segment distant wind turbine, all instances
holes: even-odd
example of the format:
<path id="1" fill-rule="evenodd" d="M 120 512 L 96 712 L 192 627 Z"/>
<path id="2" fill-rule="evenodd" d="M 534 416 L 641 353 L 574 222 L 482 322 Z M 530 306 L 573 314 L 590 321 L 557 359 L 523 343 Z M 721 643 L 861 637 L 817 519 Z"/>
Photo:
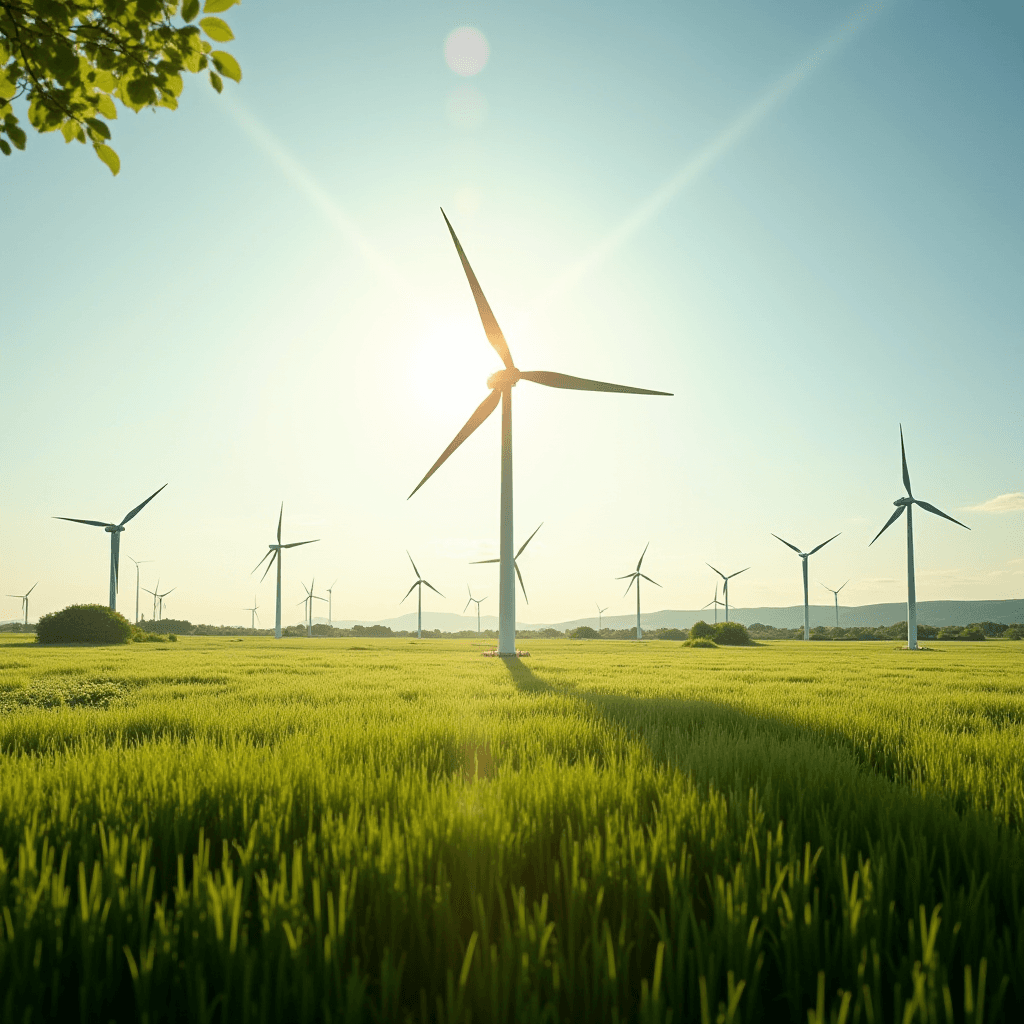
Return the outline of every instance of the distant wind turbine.
<path id="1" fill-rule="evenodd" d="M 254 593 L 254 605 L 250 608 L 245 608 L 242 610 L 247 610 L 251 612 L 251 629 L 255 630 L 258 619 L 257 609 L 259 607 L 256 601 L 256 596 Z"/>
<path id="2" fill-rule="evenodd" d="M 24 595 L 18 595 L 8 594 L 7 596 L 21 599 L 24 616 L 24 624 L 28 625 L 29 600 L 29 596 L 38 584 L 38 580 Z"/>
<path id="3" fill-rule="evenodd" d="M 599 615 L 599 631 L 602 629 L 602 618 L 604 610 L 605 611 L 609 609 L 607 607 L 603 608 L 597 603 L 595 601 L 595 607 L 597 607 Z"/>
<path id="4" fill-rule="evenodd" d="M 425 579 L 421 577 L 417 568 L 408 551 L 407 555 L 416 575 L 417 579 L 403 598 L 400 604 L 406 599 L 413 590 L 418 588 L 418 603 L 417 636 L 421 639 L 422 633 L 422 587 L 426 586 L 443 597 L 445 596 Z"/>
<path id="5" fill-rule="evenodd" d="M 280 639 L 282 635 L 281 618 L 281 604 L 282 550 L 311 543 L 319 542 L 318 539 L 286 544 L 281 543 L 283 515 L 283 502 L 282 502 L 277 531 L 277 543 L 268 545 L 269 549 L 254 569 L 253 574 L 265 560 L 270 559 L 261 580 L 262 581 L 276 561 L 277 567 L 276 610 L 275 627 L 275 637 Z"/>
<path id="6" fill-rule="evenodd" d="M 520 547 L 513 558 L 513 566 L 525 599 L 528 605 L 528 598 L 517 561 L 519 557 L 536 534 L 543 525 L 542 522 Z M 490 564 L 499 563 L 501 559 L 491 559 L 471 562 L 470 564 Z"/>
<path id="7" fill-rule="evenodd" d="M 809 640 L 809 608 L 808 585 L 808 558 L 841 534 L 836 534 L 809 551 L 805 552 L 773 533 L 773 536 L 800 556 L 802 561 L 804 600 L 804 641 Z"/>
<path id="8" fill-rule="evenodd" d="M 707 603 L 701 610 L 703 610 L 710 606 L 714 605 L 714 617 L 715 623 L 717 626 L 717 621 L 718 607 L 723 605 L 723 602 L 718 600 L 717 582 L 716 584 L 715 595 L 712 601 Z"/>
<path id="9" fill-rule="evenodd" d="M 151 591 L 146 588 L 141 588 L 148 593 L 152 594 L 154 598 L 153 613 L 154 619 L 157 619 L 157 604 L 159 601 L 159 620 L 163 620 L 163 599 L 177 588 L 176 587 L 161 593 L 159 591 L 159 578 L 155 590 Z"/>
<path id="10" fill-rule="evenodd" d="M 142 564 L 147 564 L 153 560 L 135 560 L 132 556 L 128 556 L 131 561 L 136 565 L 137 575 L 136 597 L 135 622 L 137 625 L 139 621 L 139 605 L 140 583 L 140 575 L 139 566 Z"/>
<path id="11" fill-rule="evenodd" d="M 821 585 L 834 594 L 835 600 L 836 626 L 838 629 L 839 625 L 838 594 L 848 583 L 848 579 L 841 587 L 835 590 L 826 586 L 822 583 Z"/>
<path id="12" fill-rule="evenodd" d="M 109 606 L 111 610 L 116 610 L 116 597 L 118 586 L 119 556 L 119 543 L 120 535 L 124 530 L 125 524 L 133 518 L 158 494 L 168 485 L 165 484 L 144 501 L 132 510 L 117 524 L 66 517 L 54 517 L 62 520 L 75 522 L 102 528 L 111 535 L 110 573 L 109 588 Z"/>
<path id="13" fill-rule="evenodd" d="M 332 591 L 337 582 L 337 578 L 330 587 L 326 588 L 326 592 L 328 593 L 328 602 L 329 606 L 328 623 L 329 627 L 333 625 L 332 614 Z"/>
<path id="14" fill-rule="evenodd" d="M 307 636 L 312 638 L 312 626 L 313 604 L 313 600 L 320 600 L 325 603 L 328 600 L 315 594 L 315 577 L 308 588 L 304 583 L 302 584 L 307 594 L 306 598 L 303 601 L 299 602 L 308 606 L 307 621 Z"/>
<path id="15" fill-rule="evenodd" d="M 477 599 L 472 596 L 471 589 L 467 583 L 467 589 L 469 594 L 469 598 L 465 607 L 464 610 L 468 609 L 470 603 L 477 603 L 478 633 L 481 632 L 480 607 L 482 601 L 487 600 L 487 595 L 483 598 Z"/>
<path id="16" fill-rule="evenodd" d="M 748 571 L 749 567 L 727 576 L 708 563 L 706 564 L 723 579 L 723 594 L 725 610 L 725 621 L 729 621 L 728 588 L 728 581 L 735 576 L 743 572 Z M 717 621 L 717 606 L 716 608 L 716 623 Z"/>
<path id="17" fill-rule="evenodd" d="M 908 615 L 908 649 L 917 650 L 917 614 L 912 519 L 912 506 L 916 504 L 925 510 L 944 518 L 966 529 L 971 529 L 929 503 L 913 498 L 910 479 L 906 461 L 902 429 L 900 425 L 902 468 L 903 482 L 907 493 L 906 497 L 896 499 L 893 503 L 897 509 L 868 546 L 871 546 L 905 511 L 907 515 L 907 559 L 908 593 L 907 603 Z"/>
<path id="18" fill-rule="evenodd" d="M 486 336 L 504 364 L 504 369 L 490 376 L 486 382 L 491 391 L 410 495 L 410 499 L 449 457 L 494 411 L 500 402 L 502 407 L 499 572 L 499 638 L 497 652 L 500 656 L 515 657 L 515 591 L 513 547 L 512 411 L 511 389 L 521 380 L 562 389 L 654 395 L 665 395 L 669 393 L 612 384 L 545 371 L 521 371 L 515 366 L 505 339 L 450 222 L 442 212 L 473 294 Z"/>
<path id="19" fill-rule="evenodd" d="M 636 570 L 632 573 L 616 578 L 619 579 L 629 579 L 630 581 L 624 596 L 628 595 L 629 590 L 635 582 L 637 591 L 636 596 L 636 639 L 641 641 L 642 637 L 641 622 L 640 618 L 641 614 L 640 595 L 640 578 L 644 579 L 653 584 L 660 587 L 661 585 L 649 577 L 641 573 L 640 569 L 647 550 L 649 546 L 649 541 L 637 564 Z"/>

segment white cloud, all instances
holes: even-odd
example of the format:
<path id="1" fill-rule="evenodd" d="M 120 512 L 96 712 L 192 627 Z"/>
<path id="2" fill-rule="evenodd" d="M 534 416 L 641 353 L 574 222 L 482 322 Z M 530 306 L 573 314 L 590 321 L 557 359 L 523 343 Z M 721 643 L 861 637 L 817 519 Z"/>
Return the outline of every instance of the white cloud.
<path id="1" fill-rule="evenodd" d="M 966 507 L 966 511 L 1001 513 L 1005 512 L 1024 511 L 1024 492 L 1014 492 L 1000 495 L 978 505 Z"/>

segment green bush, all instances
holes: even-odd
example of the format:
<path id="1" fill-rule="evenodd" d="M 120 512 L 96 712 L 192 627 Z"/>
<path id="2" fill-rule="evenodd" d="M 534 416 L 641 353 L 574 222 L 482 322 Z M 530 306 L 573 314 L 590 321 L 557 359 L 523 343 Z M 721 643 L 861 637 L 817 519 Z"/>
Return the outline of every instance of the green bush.
<path id="1" fill-rule="evenodd" d="M 733 622 L 723 622 L 713 626 L 713 639 L 719 645 L 748 645 L 752 642 L 746 627 L 739 623 Z"/>
<path id="2" fill-rule="evenodd" d="M 105 644 L 128 643 L 132 640 L 133 626 L 123 616 L 103 605 L 90 604 L 70 606 L 60 611 L 47 614 L 39 619 L 36 629 L 37 643 L 94 643 Z"/>
<path id="3" fill-rule="evenodd" d="M 673 641 L 685 641 L 689 635 L 686 630 L 675 628 L 666 628 L 658 631 L 653 638 L 655 639 Z"/>
<path id="4" fill-rule="evenodd" d="M 706 638 L 713 637 L 716 629 L 703 620 L 698 620 L 690 629 L 689 633 L 690 639 Z"/>
<path id="5" fill-rule="evenodd" d="M 713 648 L 717 649 L 718 645 L 711 638 L 704 636 L 699 637 L 692 637 L 682 643 L 682 646 L 694 648 Z"/>
<path id="6" fill-rule="evenodd" d="M 569 638 L 576 639 L 594 639 L 599 638 L 600 634 L 592 628 L 584 625 L 568 631 Z"/>
<path id="7" fill-rule="evenodd" d="M 1015 624 L 1009 626 L 1003 634 L 1003 638 L 1011 640 L 1020 640 L 1024 639 L 1024 625 Z"/>
<path id="8" fill-rule="evenodd" d="M 959 639 L 967 641 L 981 641 L 986 639 L 985 632 L 980 624 L 973 624 L 964 628 L 960 633 Z"/>
<path id="9" fill-rule="evenodd" d="M 141 643 L 164 642 L 177 642 L 177 635 L 173 634 L 163 634 L 152 632 L 133 625 L 132 630 L 131 641 Z"/>

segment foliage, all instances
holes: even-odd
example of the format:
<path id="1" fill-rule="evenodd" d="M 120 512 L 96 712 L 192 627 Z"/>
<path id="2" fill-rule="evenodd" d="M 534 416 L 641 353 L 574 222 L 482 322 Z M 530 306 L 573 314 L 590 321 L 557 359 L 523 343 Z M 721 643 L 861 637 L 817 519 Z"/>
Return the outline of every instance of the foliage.
<path id="1" fill-rule="evenodd" d="M 571 630 L 567 631 L 567 636 L 572 639 L 598 639 L 600 635 L 597 630 L 585 625 L 582 625 Z"/>
<path id="2" fill-rule="evenodd" d="M 1020 640 L 1024 639 L 1024 625 L 1014 624 L 1015 625 L 1008 626 L 1003 634 L 1002 634 L 1005 639 L 1016 640 Z"/>
<path id="3" fill-rule="evenodd" d="M 42 644 L 65 643 L 84 643 L 117 644 L 131 642 L 134 627 L 123 616 L 102 604 L 70 605 L 61 611 L 49 613 L 40 617 L 36 627 L 36 641 Z"/>
<path id="4" fill-rule="evenodd" d="M 811 629 L 810 636 L 812 640 L 907 640 L 907 621 L 902 621 L 888 626 L 868 627 L 832 627 L 816 626 Z M 757 640 L 769 640 L 803 639 L 803 627 L 786 628 L 769 626 L 762 623 L 753 623 L 747 628 L 751 638 Z M 918 624 L 918 640 L 938 638 L 939 628 L 925 624 Z"/>
<path id="5" fill-rule="evenodd" d="M 702 636 L 698 637 L 692 637 L 684 642 L 682 646 L 696 648 L 717 648 L 718 644 L 708 636 Z"/>
<path id="6" fill-rule="evenodd" d="M 736 622 L 727 621 L 718 623 L 713 626 L 713 639 L 717 645 L 737 646 L 748 645 L 753 642 L 745 626 Z"/>
<path id="7" fill-rule="evenodd" d="M 149 620 L 143 619 L 137 624 L 137 628 L 146 632 L 186 635 L 193 633 L 197 628 L 190 622 L 186 620 L 167 619 Z"/>
<path id="8" fill-rule="evenodd" d="M 939 630 L 936 638 L 940 640 L 981 641 L 986 639 L 987 635 L 981 624 L 972 624 L 964 627 L 952 626 L 944 627 Z M 1001 633 L 997 635 L 1005 635 Z"/>
<path id="9" fill-rule="evenodd" d="M 163 634 L 140 628 L 133 625 L 132 628 L 131 641 L 139 643 L 166 642 L 177 642 L 178 637 L 174 634 Z"/>
<path id="10" fill-rule="evenodd" d="M 12 103 L 19 98 L 26 100 L 28 123 L 39 132 L 61 131 L 66 141 L 88 142 L 114 175 L 118 173 L 121 161 L 108 143 L 111 137 L 107 121 L 117 118 L 115 101 L 134 111 L 164 107 L 175 110 L 183 87 L 182 74 L 207 71 L 213 88 L 221 92 L 224 76 L 240 82 L 242 72 L 234 56 L 212 45 L 234 39 L 230 27 L 216 15 L 226 11 L 240 0 L 206 0 L 202 11 L 207 15 L 194 24 L 201 8 L 197 0 L 0 0 L 0 151 L 7 155 L 26 146 L 26 136 Z"/>
<path id="11" fill-rule="evenodd" d="M 649 632 L 645 635 L 650 639 L 656 639 L 670 641 L 685 641 L 689 636 L 689 631 L 676 628 L 664 628 L 659 630 Z"/>
<path id="12" fill-rule="evenodd" d="M 691 626 L 689 633 L 690 639 L 705 638 L 709 638 L 714 636 L 715 627 L 703 620 L 699 620 Z"/>

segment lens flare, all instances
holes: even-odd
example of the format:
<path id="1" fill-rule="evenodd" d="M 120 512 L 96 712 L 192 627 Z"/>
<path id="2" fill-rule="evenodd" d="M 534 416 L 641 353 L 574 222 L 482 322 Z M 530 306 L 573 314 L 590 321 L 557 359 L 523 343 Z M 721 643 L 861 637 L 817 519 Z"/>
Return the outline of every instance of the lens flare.
<path id="1" fill-rule="evenodd" d="M 455 73 L 464 77 L 472 77 L 481 72 L 488 61 L 490 50 L 487 39 L 478 29 L 468 26 L 462 26 L 453 30 L 447 37 L 444 44 L 444 54 L 447 65 Z"/>

